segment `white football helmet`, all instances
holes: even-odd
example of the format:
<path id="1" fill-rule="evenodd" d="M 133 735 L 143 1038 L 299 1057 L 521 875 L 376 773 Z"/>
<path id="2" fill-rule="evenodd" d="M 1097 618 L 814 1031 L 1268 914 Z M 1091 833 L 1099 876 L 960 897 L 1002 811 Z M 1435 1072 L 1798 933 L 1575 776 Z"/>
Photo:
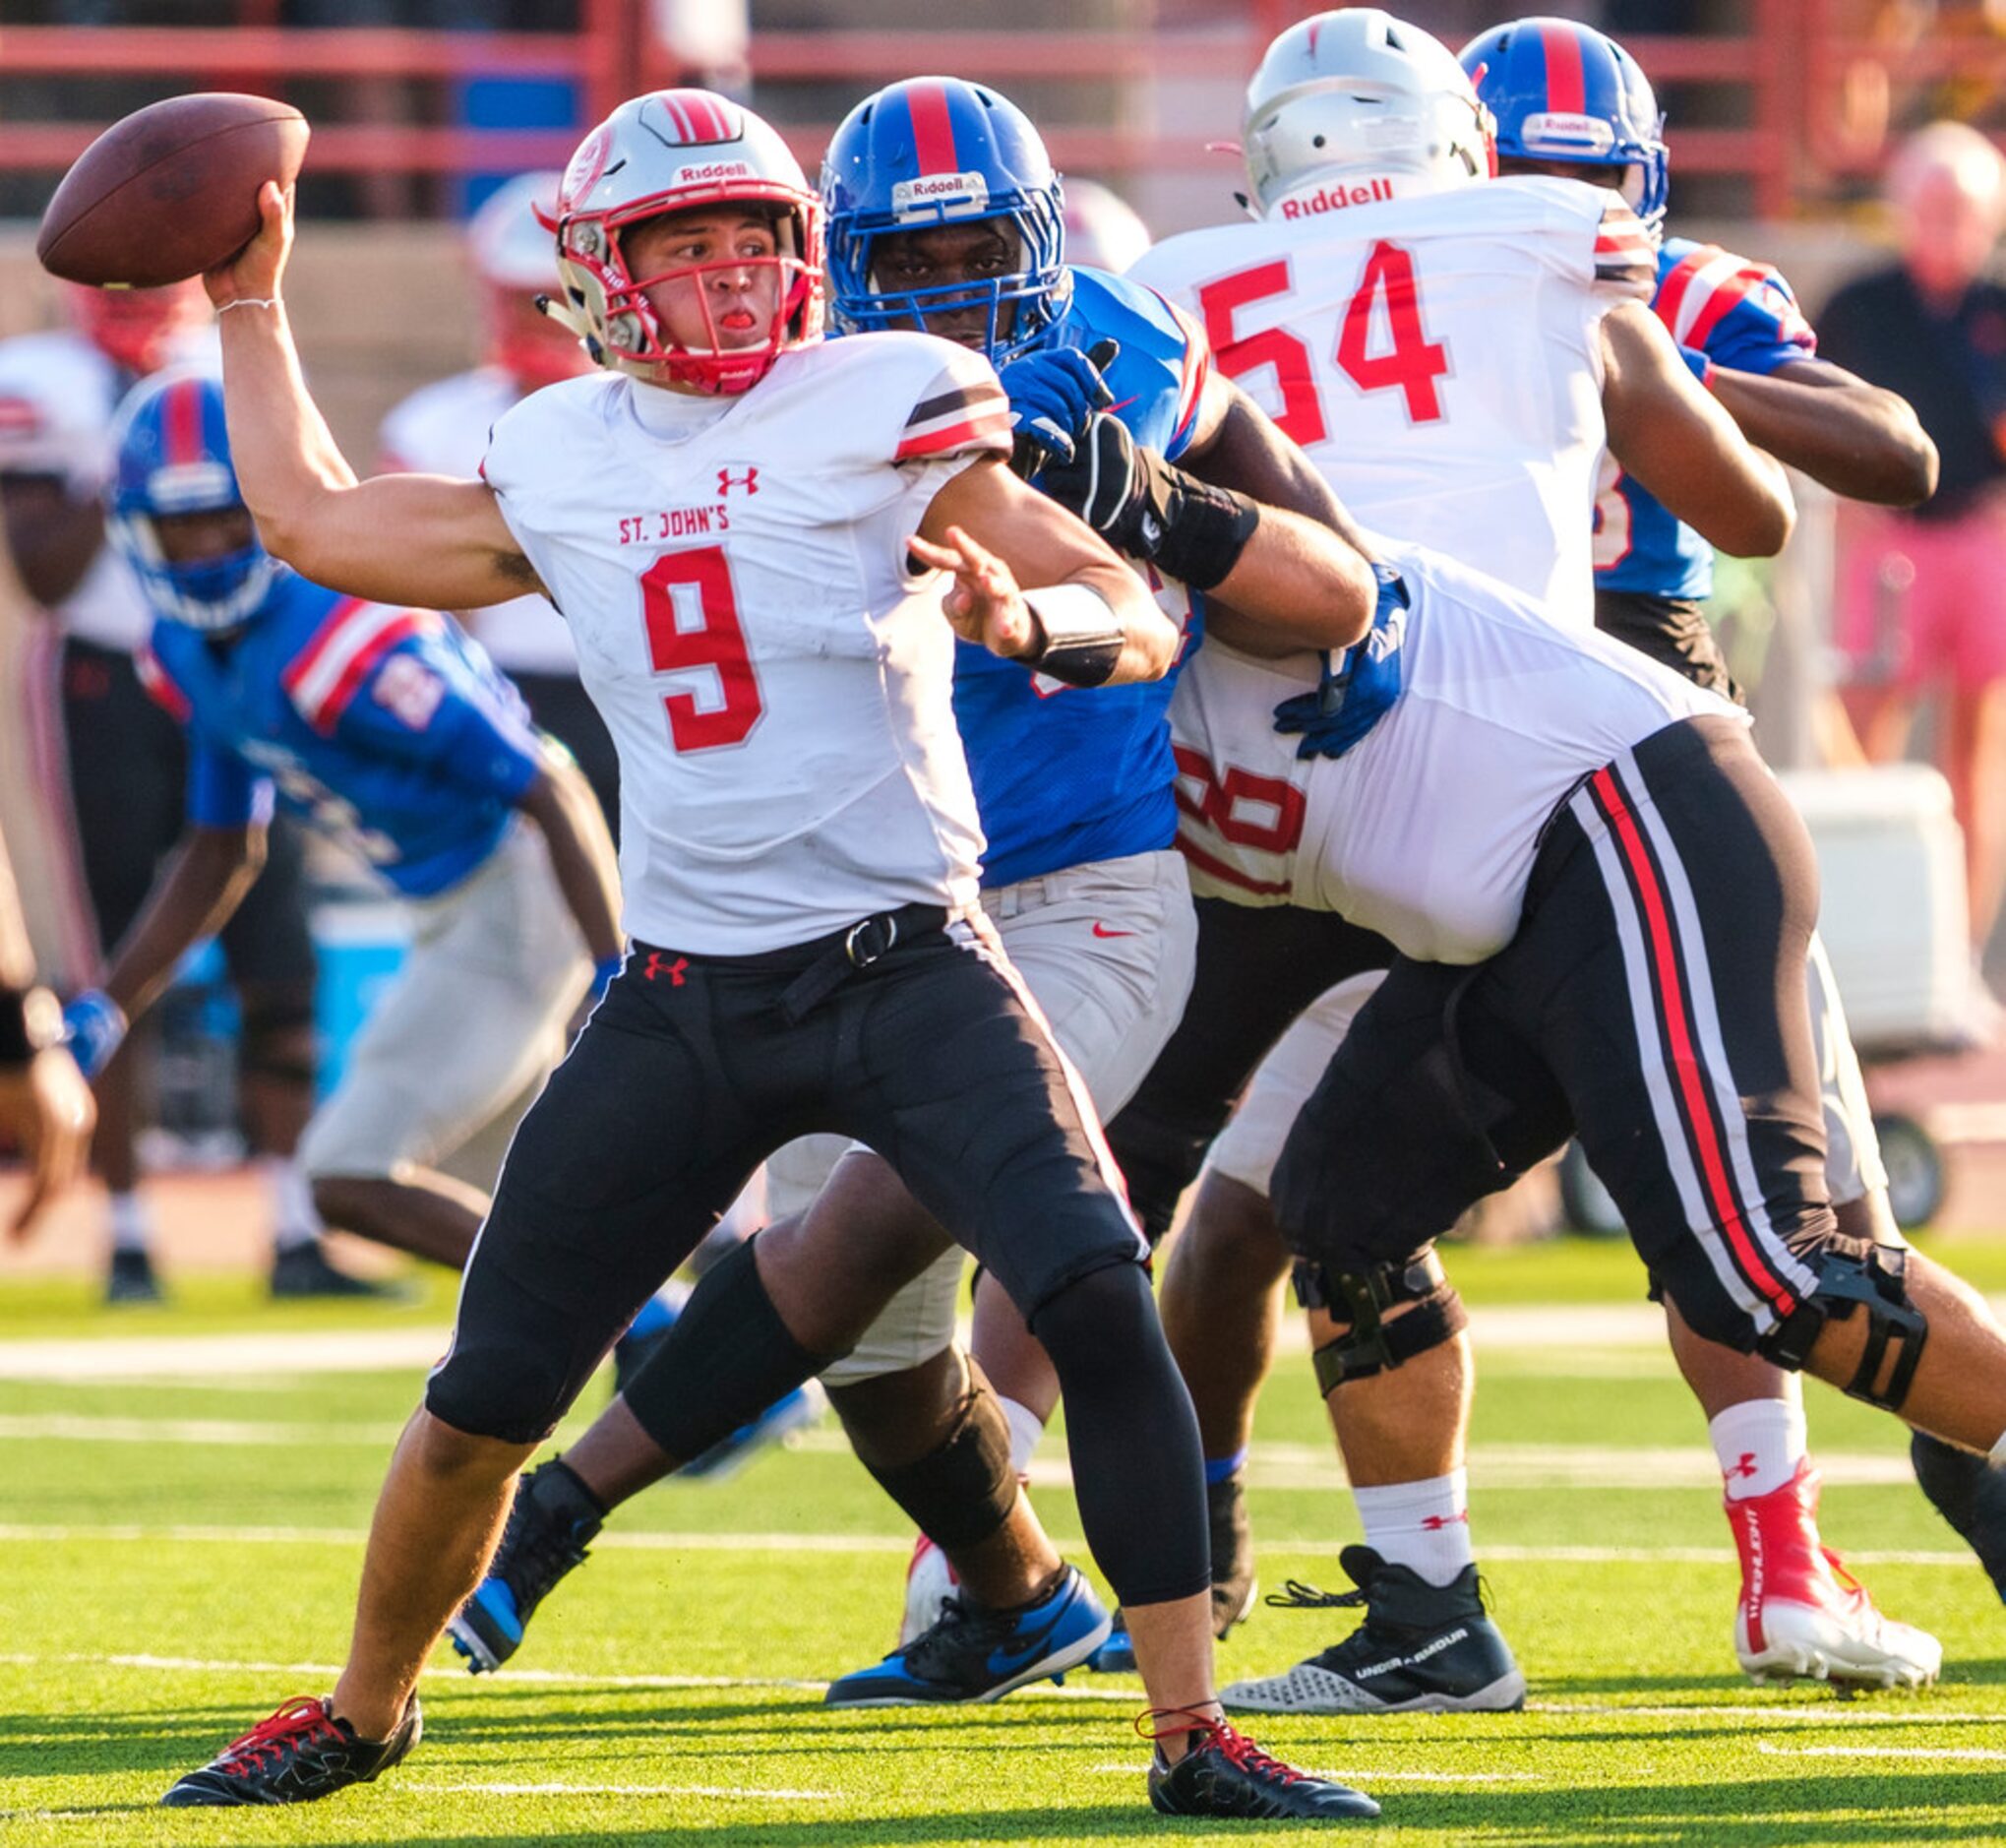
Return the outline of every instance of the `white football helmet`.
<path id="1" fill-rule="evenodd" d="M 577 375 L 588 366 L 577 337 L 564 323 L 535 312 L 535 297 L 554 294 L 560 288 L 555 231 L 561 175 L 553 170 L 527 172 L 510 179 L 488 196 L 467 223 L 467 248 L 479 280 L 483 361 L 506 370 L 525 392 Z"/>
<path id="2" fill-rule="evenodd" d="M 1126 202 L 1109 188 L 1090 179 L 1067 177 L 1064 186 L 1064 254 L 1066 263 L 1118 275 L 1125 273 L 1151 246 L 1152 237 L 1144 221 Z"/>
<path id="3" fill-rule="evenodd" d="M 1243 141 L 1255 212 L 1267 217 L 1288 200 L 1313 187 L 1324 190 L 1323 202 L 1297 200 L 1298 208 L 1315 211 L 1460 186 L 1495 174 L 1494 137 L 1490 120 L 1455 57 L 1432 35 L 1378 9 L 1360 7 L 1319 14 L 1289 29 L 1271 43 L 1248 87 Z"/>
<path id="4" fill-rule="evenodd" d="M 623 104 L 581 142 L 565 173 L 558 202 L 557 262 L 567 301 L 552 305 L 581 335 L 595 363 L 646 380 L 729 395 L 746 391 L 766 373 L 780 353 L 821 338 L 822 270 L 818 199 L 780 134 L 756 114 L 723 96 L 698 89 L 658 91 Z M 775 267 L 780 303 L 765 340 L 757 345 L 725 347 L 712 325 L 707 347 L 684 346 L 668 341 L 644 290 L 674 274 L 701 276 L 707 269 Z M 732 203 L 771 206 L 778 255 L 697 266 L 656 276 L 634 277 L 622 253 L 623 228 L 674 212 Z"/>

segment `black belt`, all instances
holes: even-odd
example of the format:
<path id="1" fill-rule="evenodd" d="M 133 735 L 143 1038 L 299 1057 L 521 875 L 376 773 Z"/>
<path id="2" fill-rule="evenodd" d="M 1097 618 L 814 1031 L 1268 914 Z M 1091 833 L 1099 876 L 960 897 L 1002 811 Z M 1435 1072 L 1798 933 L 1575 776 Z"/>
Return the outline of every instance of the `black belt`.
<path id="1" fill-rule="evenodd" d="M 896 947 L 943 930 L 950 914 L 943 906 L 912 903 L 891 911 L 867 917 L 824 940 L 828 946 L 783 990 L 778 1003 L 790 1025 L 798 1022 L 855 974 L 881 960 Z"/>

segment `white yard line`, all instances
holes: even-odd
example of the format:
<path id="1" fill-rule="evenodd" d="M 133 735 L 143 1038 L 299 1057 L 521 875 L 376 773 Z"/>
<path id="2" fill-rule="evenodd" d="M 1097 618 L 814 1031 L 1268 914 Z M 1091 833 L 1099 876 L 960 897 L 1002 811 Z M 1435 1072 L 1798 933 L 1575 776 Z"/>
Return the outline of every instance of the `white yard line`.
<path id="1" fill-rule="evenodd" d="M 840 1794 L 822 1791 L 696 1785 L 636 1785 L 545 1782 L 533 1783 L 487 1783 L 475 1782 L 403 1784 L 400 1779 L 399 1786 L 421 1794 L 462 1794 L 510 1797 L 555 1795 L 656 1798 L 695 1797 L 750 1801 L 837 1802 Z"/>
<path id="2" fill-rule="evenodd" d="M 2006 1762 L 2006 1750 L 1971 1748 L 1823 1746 L 1788 1748 L 1757 1741 L 1757 1752 L 1765 1756 L 1782 1756 L 1861 1757 L 1998 1762 Z"/>
<path id="3" fill-rule="evenodd" d="M 274 1544 L 361 1546 L 368 1537 L 364 1529 L 276 1526 L 228 1527 L 194 1524 L 0 1523 L 0 1542 L 37 1546 L 68 1541 L 118 1543 Z M 602 1531 L 594 1548 L 653 1552 L 750 1552 L 906 1555 L 911 1547 L 910 1536 L 767 1532 Z M 1733 1565 L 1736 1557 L 1732 1548 L 1490 1545 L 1483 1549 L 1486 1561 L 1555 1564 Z M 1969 1552 L 1951 1550 L 1861 1549 L 1845 1555 L 1854 1564 L 1976 1570 Z M 1300 1538 L 1271 1541 L 1267 1550 L 1273 1558 L 1336 1558 L 1354 1540 Z M 1078 1548 L 1078 1536 L 1056 1535 L 1062 1547 Z"/>

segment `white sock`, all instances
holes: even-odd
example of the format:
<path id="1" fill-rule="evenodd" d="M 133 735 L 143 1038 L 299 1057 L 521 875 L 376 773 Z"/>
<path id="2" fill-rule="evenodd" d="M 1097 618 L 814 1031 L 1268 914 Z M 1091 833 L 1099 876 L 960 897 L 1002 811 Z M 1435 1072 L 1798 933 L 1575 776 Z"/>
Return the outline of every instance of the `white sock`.
<path id="1" fill-rule="evenodd" d="M 1730 1407 L 1711 1421 L 1708 1429 L 1723 1474 L 1728 1500 L 1741 1500 L 1772 1493 L 1791 1482 L 1807 1453 L 1806 1419 L 1800 1400 L 1758 1397 Z"/>
<path id="2" fill-rule="evenodd" d="M 1446 1586 L 1474 1562 L 1468 1519 L 1466 1469 L 1459 1468 L 1444 1476 L 1395 1485 L 1354 1489 L 1354 1498 L 1364 1528 L 1365 1542 L 1390 1565 L 1407 1566 L 1432 1586 Z"/>
<path id="3" fill-rule="evenodd" d="M 1011 1468 L 1020 1479 L 1026 1477 L 1032 1456 L 1044 1434 L 1044 1421 L 1028 1407 L 1006 1396 L 998 1395 L 1011 1435 Z"/>
<path id="4" fill-rule="evenodd" d="M 117 1252 L 148 1252 L 152 1240 L 151 1215 L 142 1198 L 135 1192 L 117 1192 L 109 1195 L 108 1201 L 112 1249 Z"/>
<path id="5" fill-rule="evenodd" d="M 282 1253 L 310 1245 L 320 1238 L 324 1225 L 314 1205 L 311 1187 L 295 1156 L 259 1155 L 253 1165 L 268 1188 L 273 1201 L 274 1250 Z"/>

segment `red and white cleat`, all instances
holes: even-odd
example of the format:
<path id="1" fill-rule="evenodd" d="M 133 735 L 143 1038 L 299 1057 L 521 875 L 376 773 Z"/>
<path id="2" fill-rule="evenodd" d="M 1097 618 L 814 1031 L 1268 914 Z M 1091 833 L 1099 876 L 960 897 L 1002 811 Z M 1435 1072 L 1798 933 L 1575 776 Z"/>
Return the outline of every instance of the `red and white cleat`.
<path id="1" fill-rule="evenodd" d="M 939 1623 L 948 1599 L 959 1590 L 959 1580 L 943 1552 L 925 1534 L 917 1536 L 907 1569 L 904 1606 L 898 1645 L 901 1649 Z"/>
<path id="2" fill-rule="evenodd" d="M 1881 1614 L 1864 1588 L 1821 1541 L 1815 1520 L 1821 1477 L 1805 1460 L 1790 1483 L 1768 1494 L 1725 1503 L 1741 1567 L 1741 1591 L 1734 1624 L 1734 1646 L 1741 1667 L 1757 1684 L 1811 1677 L 1850 1687 L 1916 1687 L 1936 1681 L 1943 1651 L 1934 1635 Z"/>

